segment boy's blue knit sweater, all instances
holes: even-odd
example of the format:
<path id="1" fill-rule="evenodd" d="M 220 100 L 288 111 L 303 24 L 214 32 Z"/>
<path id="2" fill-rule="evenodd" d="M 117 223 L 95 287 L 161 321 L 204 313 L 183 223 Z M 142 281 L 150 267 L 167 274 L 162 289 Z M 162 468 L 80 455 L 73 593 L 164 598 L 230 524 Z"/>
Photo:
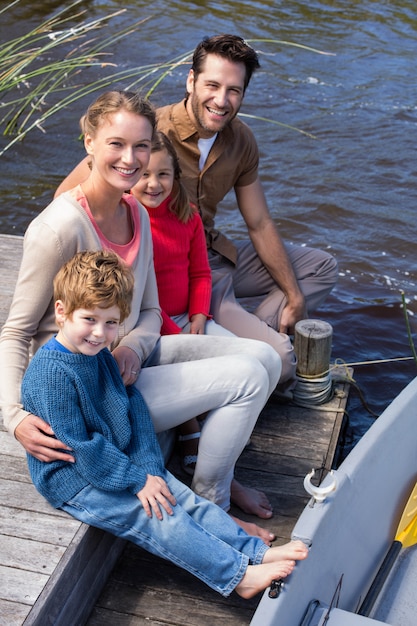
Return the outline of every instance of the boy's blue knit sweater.
<path id="1" fill-rule="evenodd" d="M 43 347 L 37 351 L 28 367 L 22 383 L 22 401 L 25 409 L 33 414 L 41 417 L 51 425 L 56 437 L 72 449 L 76 463 L 62 461 L 42 462 L 28 454 L 27 459 L 30 472 L 35 487 L 57 509 L 88 484 L 106 491 L 128 490 L 134 495 L 143 488 L 148 474 L 164 476 L 164 462 L 148 409 L 139 391 L 132 386 L 125 388 L 115 360 L 108 349 L 104 349 L 96 356 L 87 356 L 77 353 L 63 352 Z"/>

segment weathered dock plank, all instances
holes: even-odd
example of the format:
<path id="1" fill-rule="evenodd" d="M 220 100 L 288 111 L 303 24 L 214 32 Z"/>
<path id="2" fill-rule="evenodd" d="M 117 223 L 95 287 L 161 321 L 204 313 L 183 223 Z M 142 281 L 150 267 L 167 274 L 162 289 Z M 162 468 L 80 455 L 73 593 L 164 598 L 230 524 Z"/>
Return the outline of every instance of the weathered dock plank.
<path id="1" fill-rule="evenodd" d="M 0 599 L 0 622 L 1 626 L 21 626 L 30 610 L 30 605 L 25 605 L 14 602 L 5 601 Z"/>
<path id="2" fill-rule="evenodd" d="M 33 572 L 16 568 L 6 567 L 0 564 L 0 575 L 1 593 L 3 597 L 1 601 L 15 602 L 24 605 L 33 605 L 49 578 L 48 574 L 41 574 L 37 572 Z M 7 622 L 2 622 L 6 626 Z"/>
<path id="3" fill-rule="evenodd" d="M 36 512 L 32 510 L 20 509 L 10 506 L 0 506 L 0 527 L 3 535 L 8 535 L 45 543 L 49 543 L 53 545 L 67 547 L 73 538 L 80 525 L 78 521 L 63 517 Z"/>
<path id="4" fill-rule="evenodd" d="M 36 573 L 51 575 L 63 555 L 65 551 L 65 547 L 42 542 L 5 535 L 1 536 L 1 555 L 2 565 L 6 567 L 30 571 Z"/>

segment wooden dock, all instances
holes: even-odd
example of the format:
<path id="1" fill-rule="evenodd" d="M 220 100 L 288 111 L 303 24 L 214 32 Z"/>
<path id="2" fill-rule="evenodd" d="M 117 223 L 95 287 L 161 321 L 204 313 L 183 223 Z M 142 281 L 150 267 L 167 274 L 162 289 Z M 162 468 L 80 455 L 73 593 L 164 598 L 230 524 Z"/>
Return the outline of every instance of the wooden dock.
<path id="1" fill-rule="evenodd" d="M 228 600 L 223 598 L 183 570 L 136 547 L 78 522 L 49 506 L 31 484 L 22 447 L 0 426 L 0 626 L 44 625 L 65 626 L 135 626 L 141 624 L 180 626 L 233 626 L 249 624 L 260 597 L 245 602 L 234 593 Z M 261 414 L 250 442 L 237 464 L 236 476 L 243 484 L 262 489 L 266 492 L 274 508 L 274 518 L 264 522 L 234 509 L 236 515 L 271 529 L 277 536 L 277 543 L 288 541 L 295 522 L 308 500 L 303 484 L 304 476 L 313 468 L 331 469 L 347 401 L 348 384 L 335 381 L 333 398 L 318 409 L 279 404 L 271 399 Z M 22 237 L 0 235 L 1 276 L 0 281 L 0 327 L 4 323 L 10 304 L 21 256 Z M 177 472 L 178 464 L 175 456 L 170 463 L 170 469 Z"/>

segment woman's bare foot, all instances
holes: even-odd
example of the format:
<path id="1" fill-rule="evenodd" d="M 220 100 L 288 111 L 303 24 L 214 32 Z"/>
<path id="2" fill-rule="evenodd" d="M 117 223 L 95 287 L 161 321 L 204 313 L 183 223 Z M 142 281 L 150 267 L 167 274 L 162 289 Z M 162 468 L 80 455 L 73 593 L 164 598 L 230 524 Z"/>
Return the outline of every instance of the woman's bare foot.
<path id="1" fill-rule="evenodd" d="M 272 541 L 275 539 L 275 535 L 269 531 L 259 526 L 254 523 L 244 521 L 236 517 L 231 515 L 232 519 L 251 536 L 256 536 L 262 539 L 266 545 L 270 546 Z"/>
<path id="2" fill-rule="evenodd" d="M 298 540 L 293 540 L 280 546 L 275 546 L 266 551 L 262 563 L 264 564 L 274 562 L 280 562 L 286 560 L 294 560 L 296 561 L 305 559 L 308 555 L 308 549 L 302 541 Z"/>
<path id="3" fill-rule="evenodd" d="M 233 479 L 231 485 L 231 502 L 246 513 L 255 515 L 262 519 L 270 519 L 273 515 L 273 511 L 270 503 L 265 493 L 253 488 L 244 486 L 235 479 Z"/>
<path id="4" fill-rule="evenodd" d="M 295 564 L 295 560 L 281 560 L 281 561 L 257 565 L 249 565 L 244 576 L 239 584 L 236 586 L 235 591 L 243 598 L 248 599 L 263 591 L 270 586 L 273 580 L 282 579 L 288 576 L 293 571 Z"/>

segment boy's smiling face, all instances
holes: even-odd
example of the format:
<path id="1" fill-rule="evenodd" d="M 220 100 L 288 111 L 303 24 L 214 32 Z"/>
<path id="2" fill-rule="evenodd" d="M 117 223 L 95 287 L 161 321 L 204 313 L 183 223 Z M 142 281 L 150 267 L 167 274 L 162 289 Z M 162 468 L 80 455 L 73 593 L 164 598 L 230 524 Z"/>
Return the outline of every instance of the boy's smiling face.
<path id="1" fill-rule="evenodd" d="M 120 322 L 120 312 L 119 307 L 113 306 L 105 309 L 97 307 L 93 309 L 77 309 L 69 316 L 65 314 L 65 310 L 63 302 L 59 300 L 55 303 L 55 311 L 56 319 L 59 329 L 57 340 L 65 347 L 73 353 L 80 353 L 89 356 L 94 356 L 100 352 L 103 348 L 109 347 L 116 338 Z"/>

